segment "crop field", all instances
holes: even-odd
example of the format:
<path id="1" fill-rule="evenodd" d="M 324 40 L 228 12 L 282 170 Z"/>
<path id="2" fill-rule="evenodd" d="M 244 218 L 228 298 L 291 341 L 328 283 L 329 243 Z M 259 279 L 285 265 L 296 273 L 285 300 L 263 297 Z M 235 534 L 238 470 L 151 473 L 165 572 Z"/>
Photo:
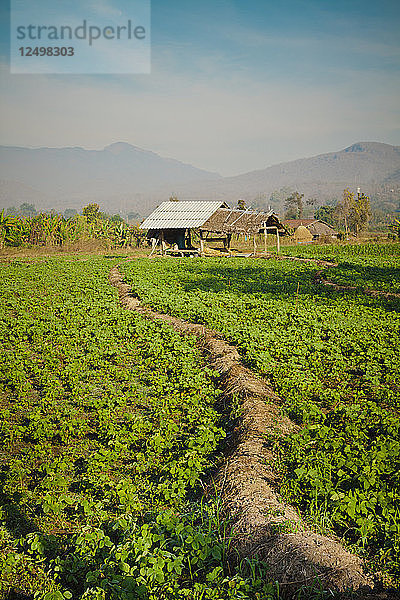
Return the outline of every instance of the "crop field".
<path id="1" fill-rule="evenodd" d="M 400 293 L 400 246 L 397 242 L 390 244 L 364 244 L 348 246 L 332 245 L 303 245 L 284 247 L 283 254 L 307 258 L 313 258 L 332 261 L 338 263 L 338 266 L 329 268 L 324 271 L 324 277 L 341 285 L 348 285 L 355 286 L 361 289 L 368 289 L 379 290 L 392 293 Z"/>
<path id="2" fill-rule="evenodd" d="M 400 393 L 400 299 L 365 296 L 361 290 L 343 292 L 315 284 L 315 274 L 321 268 L 314 264 L 288 260 L 218 259 L 132 261 L 121 266 L 126 280 L 143 302 L 161 311 L 208 325 L 236 344 L 247 364 L 269 380 L 283 400 L 285 409 L 291 418 L 303 425 L 301 432 L 280 443 L 283 495 L 299 508 L 324 530 L 334 530 L 369 561 L 370 568 L 384 573 L 389 582 L 398 582 L 400 574 L 400 446 L 399 417 Z M 304 255 L 338 260 L 340 268 L 345 262 L 359 272 L 363 265 L 368 275 L 367 284 L 372 288 L 377 280 L 385 290 L 385 276 L 395 278 L 394 285 L 400 286 L 399 269 L 399 246 L 357 248 L 335 252 L 319 252 L 314 247 L 305 249 Z"/>
<path id="3" fill-rule="evenodd" d="M 400 291 L 400 245 L 284 248 L 289 254 L 338 262 L 323 271 L 326 278 L 358 289 L 342 291 L 315 282 L 321 267 L 313 262 L 247 258 L 149 258 L 59 257 L 29 261 L 21 259 L 1 265 L 0 458 L 0 598 L 24 600 L 186 600 L 279 600 L 278 586 L 269 580 L 268 567 L 254 560 L 231 561 L 231 525 L 218 496 L 210 490 L 210 476 L 223 462 L 223 441 L 230 429 L 229 415 L 221 409 L 222 396 L 215 373 L 206 365 L 193 337 L 179 335 L 166 323 L 154 322 L 119 306 L 117 293 L 107 279 L 115 263 L 144 306 L 211 327 L 236 346 L 245 364 L 268 381 L 282 400 L 282 410 L 302 427 L 288 438 L 266 436 L 266 442 L 275 448 L 282 497 L 298 508 L 318 531 L 337 534 L 347 546 L 367 560 L 368 569 L 389 586 L 400 585 L 400 298 L 364 295 L 362 289 Z M 325 598 L 306 592 L 302 598 Z"/>
<path id="4" fill-rule="evenodd" d="M 2 268 L 1 342 L 3 350 L 1 362 L 0 542 L 2 598 L 58 600 L 73 598 L 98 599 L 221 598 L 250 598 L 269 597 L 268 589 L 255 574 L 226 573 L 227 521 L 221 516 L 218 501 L 198 502 L 195 487 L 212 464 L 218 442 L 225 436 L 216 407 L 221 392 L 213 385 L 213 373 L 204 365 L 193 340 L 174 333 L 167 325 L 152 323 L 119 308 L 116 293 L 107 281 L 112 260 L 96 259 L 77 261 L 58 258 L 33 262 L 16 261 Z"/>

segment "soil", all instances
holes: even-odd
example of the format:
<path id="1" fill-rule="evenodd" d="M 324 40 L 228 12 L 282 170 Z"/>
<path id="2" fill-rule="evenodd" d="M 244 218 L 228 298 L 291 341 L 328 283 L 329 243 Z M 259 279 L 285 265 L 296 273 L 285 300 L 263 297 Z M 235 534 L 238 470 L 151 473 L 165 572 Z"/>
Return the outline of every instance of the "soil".
<path id="1" fill-rule="evenodd" d="M 270 441 L 271 437 L 284 436 L 298 430 L 298 426 L 285 416 L 280 407 L 283 403 L 266 381 L 258 377 L 242 364 L 237 349 L 223 340 L 219 334 L 203 326 L 151 310 L 140 303 L 139 299 L 133 296 L 129 285 L 125 284 L 117 266 L 110 271 L 110 283 L 117 288 L 121 304 L 127 309 L 136 311 L 146 318 L 169 323 L 175 330 L 183 334 L 195 335 L 210 366 L 220 374 L 219 385 L 228 399 L 239 398 L 241 402 L 241 421 L 239 429 L 235 433 L 230 453 L 217 476 L 217 484 L 234 523 L 233 546 L 242 558 L 255 556 L 269 564 L 271 580 L 278 581 L 285 597 L 292 597 L 303 586 L 319 581 L 324 590 L 338 593 L 347 599 L 349 590 L 356 591 L 356 598 L 381 599 L 390 597 L 386 594 L 378 592 L 371 577 L 365 573 L 361 559 L 344 548 L 338 539 L 317 533 L 301 518 L 296 509 L 286 504 L 278 493 L 279 472 L 276 467 L 276 456 Z"/>

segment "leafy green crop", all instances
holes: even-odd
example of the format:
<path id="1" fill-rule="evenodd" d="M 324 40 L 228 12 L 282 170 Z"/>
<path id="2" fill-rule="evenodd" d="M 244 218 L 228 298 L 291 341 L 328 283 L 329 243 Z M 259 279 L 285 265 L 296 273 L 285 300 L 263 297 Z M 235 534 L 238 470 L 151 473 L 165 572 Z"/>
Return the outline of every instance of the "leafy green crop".
<path id="1" fill-rule="evenodd" d="M 356 245 L 316 245 L 284 247 L 283 251 L 286 255 L 335 261 L 339 263 L 337 267 L 330 267 L 324 271 L 324 277 L 341 285 L 355 286 L 361 289 L 371 289 L 394 293 L 400 293 L 400 244 L 396 243 L 386 244 L 373 244 L 369 243 Z"/>
<path id="2" fill-rule="evenodd" d="M 41 600 L 85 599 L 228 598 L 274 597 L 273 588 L 245 571 L 227 573 L 225 525 L 213 503 L 187 511 L 188 498 L 212 461 L 212 456 L 224 434 L 216 407 L 220 393 L 213 383 L 214 373 L 204 365 L 192 338 L 181 337 L 165 324 L 153 323 L 119 307 L 116 292 L 107 282 L 111 262 L 102 258 L 76 262 L 59 258 L 30 264 L 19 260 L 2 267 L 0 333 L 3 351 L 0 363 L 0 519 L 2 586 L 4 594 L 33 594 Z"/>
<path id="3" fill-rule="evenodd" d="M 315 285 L 315 274 L 322 268 L 312 263 L 292 261 L 241 259 L 168 259 L 138 260 L 122 265 L 126 278 L 143 302 L 157 309 L 208 325 L 236 344 L 245 362 L 269 380 L 282 399 L 287 413 L 303 427 L 301 433 L 289 439 L 282 452 L 283 492 L 323 527 L 333 528 L 365 555 L 376 568 L 398 582 L 400 578 L 399 506 L 400 494 L 399 470 L 400 450 L 398 441 L 400 388 L 400 299 L 372 298 L 354 290 L 346 293 Z M 351 272 L 362 267 L 380 269 L 400 287 L 400 274 L 393 264 L 398 264 L 399 246 L 393 244 L 386 246 L 327 247 L 300 249 L 305 255 L 333 259 L 345 256 Z"/>

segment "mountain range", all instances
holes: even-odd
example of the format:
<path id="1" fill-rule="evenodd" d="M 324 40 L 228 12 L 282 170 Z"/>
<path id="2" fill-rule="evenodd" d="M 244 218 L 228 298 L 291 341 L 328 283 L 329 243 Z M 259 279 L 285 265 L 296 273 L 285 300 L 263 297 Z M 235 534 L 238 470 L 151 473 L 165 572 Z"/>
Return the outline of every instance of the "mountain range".
<path id="1" fill-rule="evenodd" d="M 231 177 L 223 177 L 217 173 L 206 171 L 170 158 L 164 158 L 153 152 L 119 141 L 100 150 L 87 150 L 79 147 L 57 148 L 30 148 L 7 146 L 0 146 L 0 208 L 33 202 L 39 210 L 74 208 L 78 209 L 90 202 L 97 202 L 105 212 L 136 212 L 145 217 L 160 201 L 168 199 L 171 194 L 176 194 L 180 200 L 224 200 L 233 206 L 240 197 L 251 205 L 262 208 L 269 204 L 278 210 L 282 208 L 283 197 L 295 190 L 305 194 L 305 198 L 313 198 L 316 205 L 340 198 L 345 187 L 355 190 L 358 186 L 365 193 L 373 196 L 379 206 L 379 198 L 395 207 L 400 197 L 400 147 L 378 142 L 358 142 L 343 150 L 283 163 Z"/>

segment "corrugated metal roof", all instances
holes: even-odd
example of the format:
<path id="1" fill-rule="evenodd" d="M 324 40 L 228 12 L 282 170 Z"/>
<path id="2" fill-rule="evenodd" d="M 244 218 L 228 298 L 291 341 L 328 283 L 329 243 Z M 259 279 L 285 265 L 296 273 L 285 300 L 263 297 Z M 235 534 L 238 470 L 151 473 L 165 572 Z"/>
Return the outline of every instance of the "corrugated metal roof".
<path id="1" fill-rule="evenodd" d="M 227 206 L 225 202 L 217 201 L 183 201 L 176 202 L 170 201 L 166 201 L 156 208 L 145 220 L 140 226 L 141 229 L 164 229 L 197 228 L 204 224 L 208 219 L 217 209 Z"/>

